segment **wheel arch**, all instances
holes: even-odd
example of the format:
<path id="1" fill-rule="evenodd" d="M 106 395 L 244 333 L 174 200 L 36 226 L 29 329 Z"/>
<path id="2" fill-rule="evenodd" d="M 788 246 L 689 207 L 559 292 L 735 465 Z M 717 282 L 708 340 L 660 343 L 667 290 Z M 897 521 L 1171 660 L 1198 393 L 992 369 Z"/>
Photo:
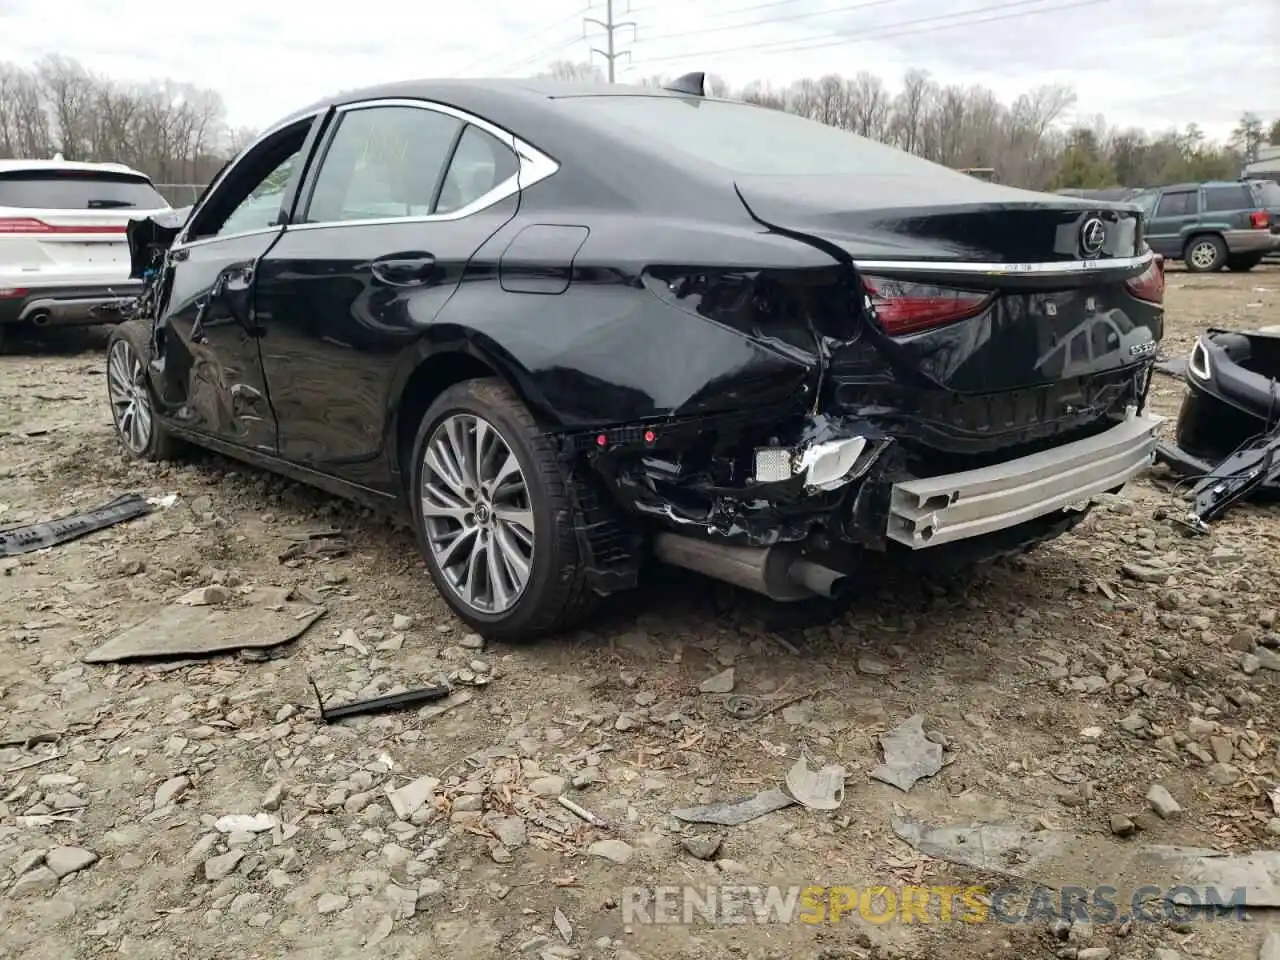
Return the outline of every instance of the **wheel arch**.
<path id="1" fill-rule="evenodd" d="M 1208 237 L 1214 238 L 1222 244 L 1224 248 L 1228 250 L 1225 239 L 1220 230 L 1209 228 L 1199 227 L 1188 233 L 1183 243 L 1181 254 L 1184 261 L 1190 249 L 1196 241 Z"/>
<path id="2" fill-rule="evenodd" d="M 389 453 L 390 465 L 402 487 L 405 482 L 406 465 L 421 418 L 438 396 L 451 386 L 468 380 L 495 377 L 506 383 L 529 408 L 539 422 L 548 426 L 560 425 L 560 419 L 534 385 L 522 364 L 491 338 L 473 329 L 455 325 L 441 325 L 403 352 L 396 366 L 389 395 L 391 399 L 384 431 L 384 442 Z"/>

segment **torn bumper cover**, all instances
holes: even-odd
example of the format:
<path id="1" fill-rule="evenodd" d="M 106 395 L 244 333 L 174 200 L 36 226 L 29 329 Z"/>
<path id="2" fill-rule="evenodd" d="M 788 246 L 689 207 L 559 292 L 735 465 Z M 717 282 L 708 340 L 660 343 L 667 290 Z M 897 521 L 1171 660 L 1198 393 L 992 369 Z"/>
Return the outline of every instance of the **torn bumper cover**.
<path id="1" fill-rule="evenodd" d="M 1118 488 L 1153 464 L 1157 428 L 1164 418 L 1138 412 L 1129 406 L 1125 420 L 1100 434 L 984 468 L 895 483 L 891 491 L 887 537 L 916 550 L 1002 530 L 1087 501 L 1098 494 Z"/>
<path id="2" fill-rule="evenodd" d="M 1272 497 L 1280 494 L 1280 326 L 1244 332 L 1211 329 L 1197 339 L 1182 373 L 1188 388 L 1178 417 L 1175 442 L 1157 444 L 1156 460 L 1180 476 L 1200 479 L 1191 492 L 1192 506 L 1184 520 L 1192 529 L 1202 532 L 1239 500 L 1260 494 Z"/>

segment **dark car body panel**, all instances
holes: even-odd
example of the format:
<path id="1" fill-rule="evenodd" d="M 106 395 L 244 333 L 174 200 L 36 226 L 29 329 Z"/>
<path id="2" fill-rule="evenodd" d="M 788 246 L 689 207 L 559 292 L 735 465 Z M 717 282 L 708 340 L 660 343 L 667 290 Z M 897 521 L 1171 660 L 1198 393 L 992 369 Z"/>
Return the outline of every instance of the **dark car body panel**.
<path id="1" fill-rule="evenodd" d="M 339 492 L 403 503 L 405 443 L 422 412 L 421 391 L 478 369 L 506 379 L 558 443 L 575 482 L 584 463 L 629 514 L 758 544 L 803 538 L 829 515 L 862 516 L 872 499 L 853 488 L 815 495 L 794 483 L 762 489 L 744 464 L 753 446 L 809 444 L 855 431 L 870 438 L 889 472 L 976 467 L 1105 430 L 1142 404 L 1163 310 L 1134 296 L 1127 283 L 1152 268 L 1137 207 L 1029 193 L 931 166 L 908 177 L 759 177 L 692 162 L 558 104 L 558 97 L 600 92 L 520 82 L 463 81 L 391 85 L 351 94 L 301 111 L 262 138 L 310 121 L 300 159 L 282 195 L 278 227 L 189 243 L 183 227 L 154 286 L 158 357 L 150 369 L 166 422 L 185 436 Z M 303 223 L 329 116 L 346 105 L 385 101 L 440 105 L 504 130 L 557 168 L 463 218 Z M 871 275 L 939 283 L 988 297 L 977 314 L 916 333 L 891 336 L 880 324 L 859 279 Z M 193 224 L 238 174 L 233 162 L 197 206 Z M 1105 226 L 1105 245 L 1083 251 L 1081 230 L 1094 220 Z M 618 88 L 617 97 L 675 96 Z"/>

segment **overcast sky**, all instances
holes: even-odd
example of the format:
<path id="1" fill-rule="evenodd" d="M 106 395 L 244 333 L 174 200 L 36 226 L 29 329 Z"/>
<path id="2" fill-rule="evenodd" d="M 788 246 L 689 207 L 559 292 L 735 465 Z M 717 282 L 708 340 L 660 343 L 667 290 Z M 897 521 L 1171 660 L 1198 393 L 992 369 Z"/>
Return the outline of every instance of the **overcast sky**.
<path id="1" fill-rule="evenodd" d="M 1103 114 L 1111 124 L 1161 129 L 1197 121 L 1211 136 L 1225 137 L 1244 109 L 1271 119 L 1280 116 L 1280 0 L 958 0 L 630 0 L 615 0 L 615 19 L 637 24 L 616 34 L 617 47 L 633 52 L 618 61 L 618 80 L 702 69 L 741 84 L 757 78 L 780 84 L 826 72 L 878 74 L 893 88 L 908 67 L 927 69 L 940 83 L 985 84 L 1006 100 L 1040 83 L 1068 83 L 1077 90 L 1079 116 Z M 318 0 L 0 0 L 0 59 L 26 64 L 47 53 L 69 54 L 95 70 L 133 80 L 169 77 L 220 90 L 232 125 L 261 127 L 330 92 L 388 80 L 430 76 L 521 76 L 536 72 L 554 59 L 585 60 L 605 44 L 600 28 L 581 24 L 584 13 L 605 20 L 605 0 L 555 0 L 380 0 L 363 4 Z"/>

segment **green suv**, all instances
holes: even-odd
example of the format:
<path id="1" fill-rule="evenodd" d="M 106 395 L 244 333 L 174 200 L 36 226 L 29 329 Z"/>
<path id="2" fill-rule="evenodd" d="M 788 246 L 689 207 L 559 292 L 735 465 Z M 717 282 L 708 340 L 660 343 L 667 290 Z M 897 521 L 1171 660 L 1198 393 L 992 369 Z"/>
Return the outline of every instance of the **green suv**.
<path id="1" fill-rule="evenodd" d="M 1271 253 L 1280 251 L 1280 221 L 1270 212 L 1258 184 L 1248 181 L 1213 181 L 1144 189 L 1124 200 L 1142 207 L 1146 215 L 1146 238 L 1151 249 L 1169 259 L 1182 260 L 1191 272 L 1211 272 L 1225 268 L 1241 271 L 1250 270 Z"/>

